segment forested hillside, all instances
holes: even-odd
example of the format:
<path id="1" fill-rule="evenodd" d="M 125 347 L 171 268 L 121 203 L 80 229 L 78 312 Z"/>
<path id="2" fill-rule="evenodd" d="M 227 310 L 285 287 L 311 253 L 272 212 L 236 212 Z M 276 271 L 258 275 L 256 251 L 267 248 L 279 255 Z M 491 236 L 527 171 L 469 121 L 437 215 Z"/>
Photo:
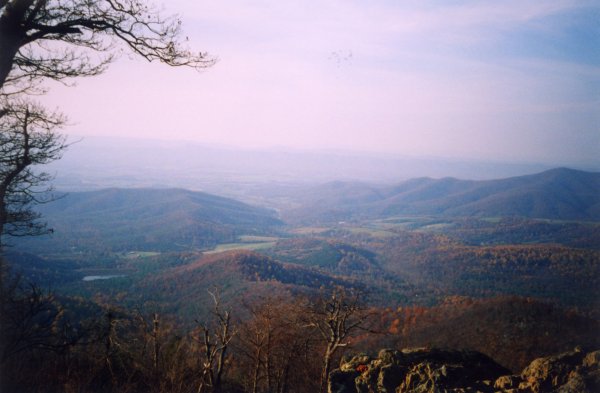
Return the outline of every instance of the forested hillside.
<path id="1" fill-rule="evenodd" d="M 135 250 L 150 251 L 165 251 L 213 248 L 216 244 L 231 242 L 243 234 L 267 234 L 276 231 L 282 224 L 272 210 L 248 205 L 238 201 L 209 194 L 179 189 L 107 189 L 98 191 L 68 193 L 52 203 L 40 206 L 39 210 L 53 230 L 53 235 L 42 239 L 24 239 L 23 247 L 43 253 L 65 252 L 97 253 Z"/>
<path id="2" fill-rule="evenodd" d="M 284 218 L 292 221 L 306 224 L 312 222 L 333 222 L 353 219 L 376 218 L 386 218 L 392 216 L 399 216 L 496 217 L 513 216 L 562 220 L 600 220 L 600 173 L 586 172 L 560 168 L 532 175 L 485 181 L 471 181 L 448 178 L 439 179 L 421 178 L 406 181 L 394 186 L 375 186 L 366 184 L 335 182 L 316 187 L 299 196 L 300 206 L 284 212 Z"/>

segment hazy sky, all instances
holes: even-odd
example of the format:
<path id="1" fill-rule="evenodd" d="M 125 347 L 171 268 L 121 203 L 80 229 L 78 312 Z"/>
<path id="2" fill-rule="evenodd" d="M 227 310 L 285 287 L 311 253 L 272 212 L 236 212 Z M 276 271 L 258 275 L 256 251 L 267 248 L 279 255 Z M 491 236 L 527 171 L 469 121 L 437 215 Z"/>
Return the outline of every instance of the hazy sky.
<path id="1" fill-rule="evenodd" d="M 122 57 L 102 76 L 80 80 L 77 87 L 54 85 L 46 101 L 63 109 L 74 124 L 67 133 L 83 135 L 112 135 L 164 139 L 182 139 L 250 148 L 287 147 L 393 152 L 398 154 L 559 162 L 564 164 L 600 161 L 600 1 L 404 1 L 280 0 L 244 1 L 170 0 L 164 7 L 166 13 L 179 12 L 191 46 L 219 57 L 217 65 L 200 73 L 192 70 L 168 67 Z"/>

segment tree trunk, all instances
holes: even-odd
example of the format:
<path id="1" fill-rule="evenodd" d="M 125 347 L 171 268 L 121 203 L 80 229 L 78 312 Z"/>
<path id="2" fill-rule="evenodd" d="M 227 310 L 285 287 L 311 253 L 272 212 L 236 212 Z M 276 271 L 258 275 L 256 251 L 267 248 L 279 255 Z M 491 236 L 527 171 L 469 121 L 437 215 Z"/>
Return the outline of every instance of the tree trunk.
<path id="1" fill-rule="evenodd" d="M 286 359 L 286 362 L 282 373 L 280 382 L 277 383 L 279 383 L 279 387 L 277 391 L 277 393 L 286 393 L 288 390 L 288 377 L 289 373 L 291 356 Z"/>
<path id="2" fill-rule="evenodd" d="M 260 366 L 261 362 L 260 359 L 262 352 L 262 347 L 259 346 L 258 350 L 256 355 L 255 364 L 253 375 L 252 389 L 252 393 L 257 393 L 258 389 L 258 382 L 260 370 Z"/>
<path id="3" fill-rule="evenodd" d="M 12 0 L 4 7 L 2 15 L 0 15 L 0 88 L 3 86 L 12 68 L 15 56 L 25 40 L 26 36 L 22 26 L 28 9 L 33 5 L 34 0 Z"/>
<path id="4" fill-rule="evenodd" d="M 272 393 L 272 383 L 271 376 L 272 372 L 271 367 L 271 331 L 270 322 L 267 328 L 267 340 L 266 347 L 267 351 L 265 361 L 266 374 L 267 386 L 267 391 L 268 393 Z"/>
<path id="5" fill-rule="evenodd" d="M 221 385 L 222 375 L 224 364 L 227 347 L 225 345 L 225 347 L 221 349 L 218 360 L 216 373 L 214 380 L 214 392 L 216 393 L 220 393 L 221 391 Z"/>
<path id="6" fill-rule="evenodd" d="M 220 393 L 221 389 L 221 382 L 227 348 L 230 337 L 229 327 L 230 319 L 230 315 L 228 311 L 226 311 L 222 322 L 222 335 L 220 339 L 221 348 L 220 349 L 214 381 L 213 388 L 213 393 Z"/>
<path id="7" fill-rule="evenodd" d="M 158 313 L 154 313 L 153 324 L 153 334 L 152 332 L 153 338 L 153 372 L 156 379 L 158 382 L 159 366 L 159 342 L 158 338 L 159 332 L 159 318 Z"/>
<path id="8" fill-rule="evenodd" d="M 331 349 L 329 345 L 328 346 L 324 356 L 324 364 L 322 373 L 321 377 L 321 381 L 320 392 L 322 393 L 326 393 L 328 384 L 329 374 L 331 366 L 331 360 L 333 353 L 332 347 Z"/>

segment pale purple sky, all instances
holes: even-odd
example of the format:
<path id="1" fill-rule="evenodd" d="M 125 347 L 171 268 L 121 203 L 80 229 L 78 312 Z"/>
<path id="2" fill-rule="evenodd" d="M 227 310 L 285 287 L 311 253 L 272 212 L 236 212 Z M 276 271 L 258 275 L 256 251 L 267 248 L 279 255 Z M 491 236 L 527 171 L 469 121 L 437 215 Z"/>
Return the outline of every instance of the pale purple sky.
<path id="1" fill-rule="evenodd" d="M 202 72 L 147 63 L 123 56 L 102 76 L 80 80 L 75 88 L 53 85 L 45 101 L 67 113 L 74 124 L 66 132 L 78 135 L 98 135 L 183 140 L 248 148 L 332 149 L 480 159 L 558 162 L 562 164 L 600 163 L 600 4 L 596 1 L 341 1 L 332 0 L 312 1 L 239 1 L 171 0 L 164 6 L 166 13 L 178 12 L 184 20 L 184 33 L 193 47 L 219 57 L 217 65 Z"/>

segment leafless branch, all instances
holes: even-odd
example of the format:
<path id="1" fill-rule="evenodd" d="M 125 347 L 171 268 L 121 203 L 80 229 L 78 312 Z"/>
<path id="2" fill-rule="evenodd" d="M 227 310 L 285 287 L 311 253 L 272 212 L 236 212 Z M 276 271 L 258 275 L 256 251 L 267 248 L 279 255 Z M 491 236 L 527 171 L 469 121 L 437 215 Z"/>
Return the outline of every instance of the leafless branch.
<path id="1" fill-rule="evenodd" d="M 171 66 L 185 66 L 197 69 L 204 69 L 214 64 L 216 59 L 204 52 L 193 51 L 186 46 L 181 38 L 181 20 L 175 16 L 162 16 L 158 9 L 145 1 L 133 0 L 1 0 L 0 5 L 0 91 L 7 94 L 13 91 L 35 90 L 40 87 L 38 81 L 42 79 L 64 80 L 79 76 L 92 76 L 103 72 L 111 61 L 119 54 L 120 48 L 126 48 L 148 61 L 158 61 Z"/>

